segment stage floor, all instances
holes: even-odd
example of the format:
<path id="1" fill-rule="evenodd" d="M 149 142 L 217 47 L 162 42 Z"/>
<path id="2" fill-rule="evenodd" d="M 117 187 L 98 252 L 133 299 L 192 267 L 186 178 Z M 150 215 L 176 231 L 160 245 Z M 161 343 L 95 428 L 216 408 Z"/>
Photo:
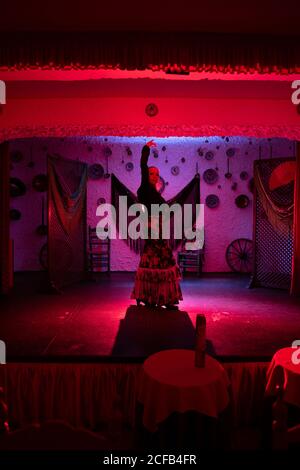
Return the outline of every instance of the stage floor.
<path id="1" fill-rule="evenodd" d="M 184 300 L 180 305 L 180 311 L 170 311 L 162 308 L 152 309 L 144 307 L 136 307 L 134 301 L 129 299 L 134 277 L 134 273 L 112 273 L 110 277 L 102 276 L 95 282 L 85 282 L 66 288 L 63 294 L 59 295 L 37 293 L 41 281 L 39 273 L 24 273 L 15 275 L 15 289 L 11 296 L 0 299 L 0 338 L 6 342 L 8 361 L 31 360 L 112 360 L 139 361 L 159 350 L 173 348 L 194 348 L 196 313 L 206 314 L 207 324 L 207 348 L 209 353 L 223 359 L 234 360 L 268 360 L 278 348 L 290 346 L 293 340 L 300 339 L 300 300 L 290 297 L 287 292 L 262 288 L 248 289 L 249 278 L 229 274 L 216 276 L 207 275 L 200 278 L 185 278 L 181 284 Z"/>

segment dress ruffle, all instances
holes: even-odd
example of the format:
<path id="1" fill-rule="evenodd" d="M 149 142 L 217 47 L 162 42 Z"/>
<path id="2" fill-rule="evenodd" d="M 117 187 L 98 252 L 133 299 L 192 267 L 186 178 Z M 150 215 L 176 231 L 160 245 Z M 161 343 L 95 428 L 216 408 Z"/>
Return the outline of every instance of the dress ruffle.
<path id="1" fill-rule="evenodd" d="M 147 268 L 139 267 L 136 274 L 134 287 L 130 297 L 133 299 L 139 299 L 150 303 L 151 304 L 163 305 L 170 304 L 175 304 L 182 300 L 182 294 L 179 282 L 181 276 L 179 268 L 177 264 L 173 266 L 165 269 L 157 268 Z"/>

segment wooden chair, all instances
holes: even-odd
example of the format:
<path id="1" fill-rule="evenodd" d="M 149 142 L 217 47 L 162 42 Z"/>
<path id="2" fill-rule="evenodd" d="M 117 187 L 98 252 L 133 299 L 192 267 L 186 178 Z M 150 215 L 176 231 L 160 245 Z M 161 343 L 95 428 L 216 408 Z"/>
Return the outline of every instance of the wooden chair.
<path id="1" fill-rule="evenodd" d="M 201 275 L 204 261 L 204 244 L 203 248 L 198 250 L 188 250 L 184 249 L 183 251 L 178 252 L 177 257 L 177 262 L 183 274 L 185 274 L 187 270 L 189 271 L 196 272 L 198 277 Z M 183 246 L 185 246 L 186 238 L 183 241 Z"/>
<path id="2" fill-rule="evenodd" d="M 110 239 L 108 238 L 105 240 L 100 240 L 97 235 L 96 229 L 89 226 L 88 229 L 88 239 L 89 247 L 88 251 L 89 267 L 90 272 L 105 272 L 110 275 Z"/>

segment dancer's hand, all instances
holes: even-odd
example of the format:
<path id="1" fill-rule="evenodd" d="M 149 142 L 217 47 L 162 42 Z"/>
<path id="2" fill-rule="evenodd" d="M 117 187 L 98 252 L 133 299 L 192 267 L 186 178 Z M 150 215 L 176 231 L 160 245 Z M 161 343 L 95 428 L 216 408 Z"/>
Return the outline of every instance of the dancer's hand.
<path id="1" fill-rule="evenodd" d="M 153 141 L 155 140 L 151 140 L 147 142 L 146 145 L 146 146 L 150 147 L 149 148 L 153 146 L 155 147 L 158 145 Z"/>

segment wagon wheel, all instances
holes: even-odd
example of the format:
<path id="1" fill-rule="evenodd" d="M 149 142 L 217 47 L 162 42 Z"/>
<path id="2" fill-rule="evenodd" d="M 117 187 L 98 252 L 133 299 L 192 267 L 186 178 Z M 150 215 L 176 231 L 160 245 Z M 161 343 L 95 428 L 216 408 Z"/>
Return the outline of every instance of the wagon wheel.
<path id="1" fill-rule="evenodd" d="M 226 260 L 228 265 L 233 271 L 243 273 L 248 273 L 252 271 L 252 265 L 253 255 L 252 246 L 253 244 L 251 240 L 243 238 L 234 240 L 227 248 L 226 253 Z"/>

